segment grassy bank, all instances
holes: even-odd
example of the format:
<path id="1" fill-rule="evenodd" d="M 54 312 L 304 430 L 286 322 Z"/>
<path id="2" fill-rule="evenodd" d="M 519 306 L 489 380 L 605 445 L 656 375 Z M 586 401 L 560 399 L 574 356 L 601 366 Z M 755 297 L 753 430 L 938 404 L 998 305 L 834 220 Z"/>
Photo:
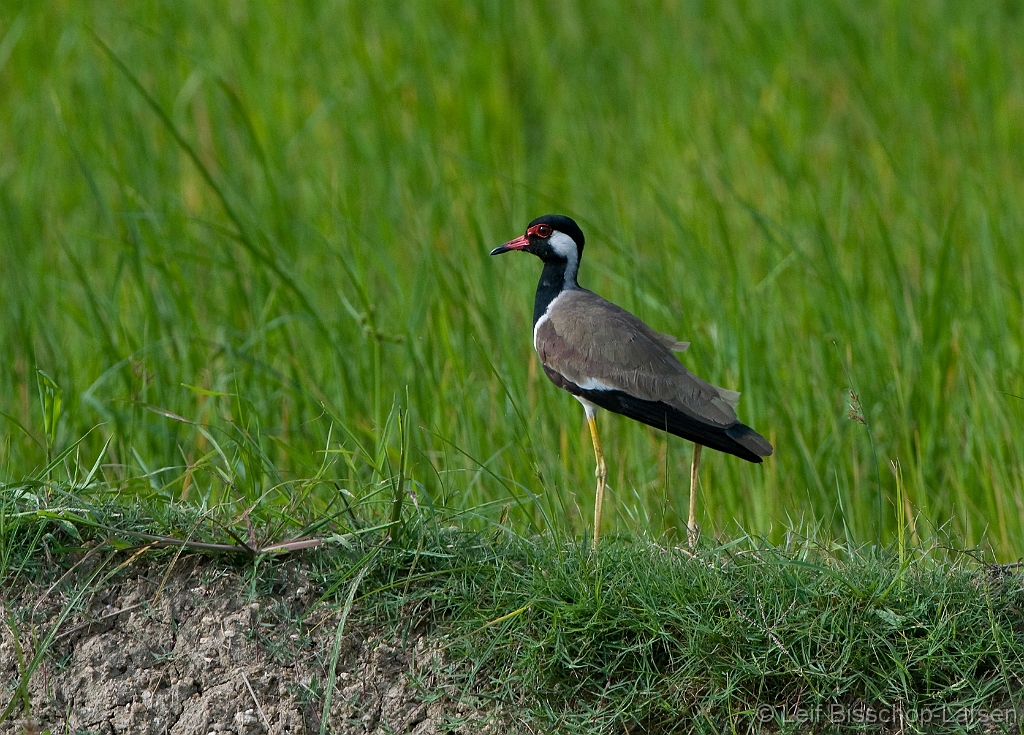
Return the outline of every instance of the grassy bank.
<path id="1" fill-rule="evenodd" d="M 820 544 L 792 532 L 780 546 L 750 537 L 706 543 L 694 550 L 621 539 L 605 543 L 597 554 L 585 540 L 516 537 L 499 528 L 470 534 L 429 511 L 406 507 L 396 525 L 357 507 L 322 526 L 317 551 L 285 560 L 279 552 L 251 553 L 211 520 L 179 513 L 176 529 L 192 546 L 165 550 L 139 542 L 140 535 L 167 532 L 169 524 L 136 507 L 134 517 L 64 496 L 42 514 L 3 512 L 6 524 L 20 517 L 17 533 L 6 533 L 2 573 L 7 631 L 19 635 L 24 651 L 4 702 L 10 714 L 30 722 L 48 703 L 15 685 L 61 672 L 68 634 L 98 625 L 95 609 L 110 617 L 109 590 L 137 575 L 156 591 L 131 608 L 154 606 L 173 568 L 203 569 L 207 580 L 233 569 L 244 581 L 235 610 L 256 602 L 263 621 L 245 634 L 260 640 L 267 662 L 290 665 L 297 660 L 316 676 L 289 684 L 312 713 L 330 712 L 332 684 L 342 674 L 361 676 L 338 643 L 353 631 L 384 640 L 428 640 L 452 662 L 443 669 L 444 691 L 424 690 L 425 702 L 442 695 L 473 704 L 476 712 L 503 711 L 508 731 L 577 733 L 764 732 L 1016 732 L 1024 668 L 1024 582 L 1015 570 L 947 549 L 874 549 Z M 317 660 L 300 642 L 312 636 L 336 640 Z M 304 570 L 303 592 L 279 596 L 297 567 Z M 334 608 L 343 612 L 323 631 L 324 615 Z M 176 658 L 166 656 L 151 663 L 158 672 Z M 327 731 L 349 732 L 344 723 L 332 720 Z M 236 544 L 235 554 L 213 549 L 217 544 Z"/>

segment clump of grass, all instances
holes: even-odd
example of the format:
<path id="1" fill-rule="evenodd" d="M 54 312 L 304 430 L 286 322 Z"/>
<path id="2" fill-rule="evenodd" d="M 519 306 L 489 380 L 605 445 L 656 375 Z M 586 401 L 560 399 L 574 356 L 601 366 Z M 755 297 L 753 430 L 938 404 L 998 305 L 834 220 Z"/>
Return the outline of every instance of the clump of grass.
<path id="1" fill-rule="evenodd" d="M 430 610 L 448 626 L 453 647 L 470 660 L 480 681 L 510 705 L 528 711 L 543 728 L 555 727 L 564 732 L 657 732 L 788 731 L 816 716 L 815 728 L 833 721 L 843 732 L 857 730 L 857 712 L 897 718 L 890 729 L 923 732 L 957 731 L 958 723 L 922 722 L 921 717 L 967 716 L 966 730 L 988 714 L 1020 711 L 1016 693 L 1024 679 L 1024 585 L 1019 575 L 992 573 L 966 556 L 916 552 L 901 565 L 896 551 L 840 547 L 826 549 L 806 541 L 777 547 L 751 537 L 691 553 L 683 549 L 619 540 L 592 554 L 583 543 L 563 548 L 537 540 L 502 544 L 460 536 L 429 552 L 392 549 L 364 582 L 364 604 L 395 614 L 430 601 Z"/>

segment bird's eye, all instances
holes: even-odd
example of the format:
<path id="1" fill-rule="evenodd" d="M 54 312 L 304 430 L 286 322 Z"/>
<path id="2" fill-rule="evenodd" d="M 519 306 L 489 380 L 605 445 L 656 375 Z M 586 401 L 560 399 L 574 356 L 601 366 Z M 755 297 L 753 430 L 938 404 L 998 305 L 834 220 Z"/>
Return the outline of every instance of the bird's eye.
<path id="1" fill-rule="evenodd" d="M 552 232 L 552 227 L 546 224 L 542 224 L 537 226 L 536 231 L 537 236 L 545 239 L 551 236 Z"/>

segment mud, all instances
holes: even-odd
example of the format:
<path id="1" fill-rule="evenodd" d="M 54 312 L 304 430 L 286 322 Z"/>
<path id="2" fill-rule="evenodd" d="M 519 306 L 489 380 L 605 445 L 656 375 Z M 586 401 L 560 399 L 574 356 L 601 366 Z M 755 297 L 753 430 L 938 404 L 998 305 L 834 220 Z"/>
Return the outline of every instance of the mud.
<path id="1" fill-rule="evenodd" d="M 237 735 L 319 733 L 340 615 L 336 605 L 315 604 L 320 594 L 298 565 L 281 571 L 269 590 L 253 591 L 254 582 L 198 557 L 178 560 L 171 567 L 150 565 L 129 571 L 83 595 L 76 604 L 74 583 L 3 591 L 0 638 L 0 711 L 13 701 L 12 711 L 0 725 L 0 733 L 200 734 L 233 733 Z M 403 632 L 370 619 L 357 607 L 351 612 L 339 649 L 326 732 L 349 734 L 505 733 L 515 729 L 495 706 L 464 692 L 468 663 L 453 660 L 445 651 L 446 638 L 422 617 L 417 625 L 414 615 Z M 32 671 L 26 692 L 17 690 L 23 674 L 41 649 L 40 663 Z"/>

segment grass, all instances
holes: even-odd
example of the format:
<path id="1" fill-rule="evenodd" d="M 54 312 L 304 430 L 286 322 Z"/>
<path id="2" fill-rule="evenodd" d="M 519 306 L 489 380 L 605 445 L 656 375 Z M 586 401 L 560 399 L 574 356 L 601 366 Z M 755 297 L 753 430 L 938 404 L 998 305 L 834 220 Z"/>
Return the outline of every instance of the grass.
<path id="1" fill-rule="evenodd" d="M 321 595 L 317 604 L 268 632 L 282 641 L 309 627 L 303 618 L 324 603 L 342 609 L 324 680 L 306 692 L 318 711 L 329 712 L 342 637 L 350 616 L 409 638 L 428 627 L 456 665 L 446 677 L 465 701 L 500 703 L 526 731 L 666 733 L 857 731 L 883 731 L 962 733 L 1017 722 L 1024 665 L 1024 580 L 1010 568 L 945 548 L 884 549 L 822 544 L 792 532 L 779 546 L 748 536 L 689 550 L 619 537 L 593 553 L 586 539 L 556 541 L 549 535 L 524 538 L 496 529 L 487 534 L 466 531 L 424 508 L 404 511 L 400 531 L 379 527 L 390 511 L 383 505 L 378 513 L 362 505 L 332 524 L 336 533 L 320 551 L 301 562 Z M 64 624 L 135 560 L 143 556 L 162 567 L 181 551 L 139 547 L 133 537 L 161 523 L 155 518 L 126 518 L 119 508 L 72 508 L 54 502 L 49 515 L 19 525 L 4 585 L 18 589 L 16 567 L 50 596 L 68 601 L 48 625 L 39 625 L 24 603 L 8 606 L 6 621 L 16 639 L 31 629 L 33 658 L 21 655 L 22 682 L 35 670 Z M 277 553 L 230 559 L 218 551 L 220 565 L 242 566 L 257 593 L 295 565 L 280 566 Z M 193 511 L 191 536 L 198 543 L 224 532 Z M 8 712 L 30 711 L 25 692 L 13 689 Z M 76 550 L 78 573 L 44 563 L 47 555 L 69 566 Z M 74 514 L 93 523 L 69 522 Z"/>
<path id="2" fill-rule="evenodd" d="M 502 636 L 485 658 L 492 673 L 530 662 L 577 710 L 549 714 L 575 722 L 600 709 L 595 681 L 614 669 L 630 686 L 608 690 L 607 723 L 645 722 L 699 701 L 718 726 L 767 691 L 789 703 L 796 696 L 936 702 L 941 688 L 908 647 L 897 662 L 868 626 L 843 651 L 852 669 L 811 672 L 816 631 L 933 616 L 978 581 L 938 548 L 977 550 L 988 561 L 1013 562 L 1024 547 L 1024 338 L 1023 201 L 1024 8 L 1015 0 L 976 6 L 792 1 L 765 8 L 752 4 L 496 3 L 335 4 L 272 12 L 237 3 L 7 4 L 0 8 L 0 572 L 15 581 L 90 540 L 130 546 L 161 537 L 246 548 L 256 557 L 312 537 L 358 548 L 385 533 L 391 554 L 406 554 L 449 525 L 513 545 L 489 553 L 476 541 L 465 554 L 503 554 L 485 581 L 497 597 L 487 611 Z M 545 211 L 574 215 L 588 236 L 582 283 L 692 345 L 684 358 L 695 373 L 743 393 L 739 416 L 771 439 L 777 452 L 763 467 L 705 453 L 699 521 L 709 538 L 700 564 L 666 551 L 686 535 L 688 444 L 615 416 L 599 417 L 610 473 L 602 555 L 562 557 L 586 536 L 593 508 L 593 458 L 579 407 L 539 372 L 528 335 L 538 263 L 524 257 L 492 261 L 486 254 Z M 968 613 L 977 674 L 946 667 L 943 681 L 1013 682 L 1020 677 L 1000 603 L 974 596 Z M 764 628 L 749 670 L 727 655 L 760 629 L 728 610 L 737 589 L 754 622 L 800 593 L 798 625 L 782 654 Z M 652 611 L 698 592 L 716 624 L 742 637 L 693 650 L 682 632 L 698 618 L 679 612 L 664 652 L 653 643 L 666 623 Z M 529 626 L 573 630 L 569 614 L 594 621 L 596 641 L 621 619 L 622 650 L 594 646 L 584 664 Z M 725 678 L 654 686 L 671 663 L 701 660 Z M 868 590 L 900 580 L 883 607 L 847 588 L 835 576 Z M 556 615 L 574 582 L 601 599 Z M 532 563 L 561 575 L 557 595 L 528 573 Z M 429 538 L 402 519 L 441 518 Z M 520 659 L 499 643 L 527 635 Z M 897 683 L 870 678 L 885 660 Z M 804 528 L 811 552 L 790 537 Z M 455 616 L 472 629 L 484 617 Z"/>
<path id="3" fill-rule="evenodd" d="M 583 282 L 692 344 L 687 363 L 712 381 L 744 391 L 740 416 L 774 440 L 779 452 L 764 469 L 709 456 L 705 474 L 704 528 L 779 537 L 802 518 L 856 543 L 890 542 L 910 514 L 923 537 L 948 527 L 969 547 L 985 542 L 1007 561 L 1018 556 L 1024 534 L 1021 343 L 1024 286 L 1019 265 L 1022 119 L 1020 15 L 1013 1 L 980 9 L 792 2 L 770 15 L 747 6 L 654 8 L 639 21 L 617 3 L 590 7 L 443 3 L 401 9 L 347 6 L 301 11 L 288 19 L 227 4 L 90 9 L 58 4 L 7 9 L 2 20 L 3 136 L 0 146 L 1 396 L 4 475 L 20 480 L 77 439 L 92 457 L 108 442 L 98 476 L 112 488 L 143 472 L 166 501 L 218 493 L 188 471 L 214 449 L 202 432 L 244 431 L 281 478 L 249 465 L 236 491 L 257 499 L 282 480 L 323 472 L 358 495 L 374 475 L 340 460 L 360 444 L 381 460 L 384 425 L 396 405 L 406 413 L 411 477 L 440 505 L 498 511 L 509 501 L 516 526 L 542 531 L 552 520 L 579 534 L 591 517 L 593 460 L 577 406 L 536 371 L 528 336 L 536 263 L 526 258 L 492 261 L 485 254 L 543 211 L 576 215 L 589 237 Z M 607 531 L 675 538 L 686 511 L 687 444 L 617 418 L 604 417 L 612 489 Z M 46 425 L 36 399 L 38 369 L 64 394 L 60 416 Z M 858 394 L 864 423 L 847 420 L 850 390 Z M 896 508 L 894 461 L 901 467 L 906 507 Z M 528 490 L 544 499 L 546 513 L 520 502 Z"/>
<path id="4" fill-rule="evenodd" d="M 748 537 L 692 555 L 686 551 L 618 541 L 596 557 L 581 543 L 563 545 L 456 540 L 447 553 L 414 554 L 409 550 L 390 550 L 368 577 L 364 602 L 392 611 L 397 624 L 408 621 L 407 610 L 427 608 L 435 615 L 455 621 L 456 644 L 487 678 L 489 687 L 548 727 L 567 732 L 720 732 L 732 730 L 794 731 L 794 718 L 833 706 L 898 711 L 908 720 L 940 711 L 976 713 L 1019 707 L 1012 682 L 1022 676 L 1020 578 L 984 577 L 970 559 L 944 560 L 917 555 L 904 567 L 891 555 L 850 548 L 825 549 L 795 536 L 778 548 Z"/>

